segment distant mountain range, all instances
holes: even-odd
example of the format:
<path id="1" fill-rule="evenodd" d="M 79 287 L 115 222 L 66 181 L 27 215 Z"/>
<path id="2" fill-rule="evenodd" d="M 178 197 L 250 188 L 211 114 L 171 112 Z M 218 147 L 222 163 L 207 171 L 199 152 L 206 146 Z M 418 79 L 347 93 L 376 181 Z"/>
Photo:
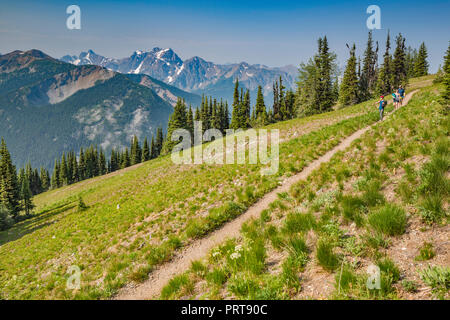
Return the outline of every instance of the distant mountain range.
<path id="1" fill-rule="evenodd" d="M 48 168 L 52 168 L 54 159 L 65 151 L 96 144 L 102 147 L 108 152 L 113 147 L 128 146 L 131 138 L 135 133 L 140 139 L 151 136 L 158 126 L 166 127 L 169 117 L 173 110 L 173 106 L 179 96 L 196 105 L 200 103 L 202 97 L 181 90 L 146 75 L 123 74 L 95 65 L 73 65 L 53 58 L 38 50 L 16 51 L 0 56 L 0 135 L 5 138 L 16 164 L 20 166 L 29 161 L 35 166 L 43 165 Z"/>
<path id="2" fill-rule="evenodd" d="M 171 49 L 155 48 L 149 51 L 136 51 L 129 57 L 118 59 L 109 58 L 96 54 L 92 49 L 77 56 L 66 55 L 60 60 L 77 65 L 84 65 L 91 64 L 101 66 L 111 70 L 126 74 L 144 74 L 189 92 L 210 95 L 217 98 L 223 98 L 232 103 L 233 84 L 236 78 L 243 87 L 250 89 L 253 99 L 259 84 L 263 87 L 267 105 L 271 105 L 272 87 L 275 80 L 282 76 L 286 88 L 294 88 L 297 75 L 297 68 L 292 65 L 278 68 L 273 68 L 258 64 L 252 65 L 245 62 L 222 65 L 207 61 L 197 56 L 184 61 Z"/>
<path id="3" fill-rule="evenodd" d="M 272 83 L 281 75 L 287 88 L 293 86 L 296 73 L 295 67 L 271 68 L 260 65 L 250 65 L 244 62 L 238 64 L 220 65 L 196 57 L 183 61 L 170 49 L 156 48 L 150 51 L 136 51 L 129 58 L 111 59 L 96 54 L 91 50 L 77 56 L 66 56 L 58 60 L 38 50 L 16 51 L 0 56 L 0 135 L 5 138 L 16 165 L 21 168 L 29 160 L 34 167 L 42 165 L 52 170 L 54 159 L 66 151 L 95 144 L 102 147 L 109 153 L 111 148 L 128 146 L 132 136 L 136 134 L 141 139 L 150 137 L 159 125 L 165 129 L 177 97 L 181 97 L 194 106 L 199 106 L 201 101 L 200 93 L 226 99 L 231 103 L 235 78 L 239 79 L 242 86 L 250 89 L 254 100 L 258 84 L 263 86 L 266 94 L 266 105 L 271 106 Z"/>

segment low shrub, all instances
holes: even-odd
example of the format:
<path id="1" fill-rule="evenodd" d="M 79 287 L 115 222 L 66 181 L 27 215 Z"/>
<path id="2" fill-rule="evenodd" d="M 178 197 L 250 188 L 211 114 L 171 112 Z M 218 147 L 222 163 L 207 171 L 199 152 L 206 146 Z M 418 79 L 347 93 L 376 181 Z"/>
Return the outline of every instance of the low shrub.
<path id="1" fill-rule="evenodd" d="M 401 282 L 403 289 L 408 292 L 413 293 L 417 292 L 418 286 L 419 285 L 415 282 L 410 280 L 406 280 L 406 279 Z"/>
<path id="2" fill-rule="evenodd" d="M 441 299 L 445 298 L 449 295 L 450 289 L 450 267 L 432 266 L 434 267 L 428 266 L 428 267 L 420 271 L 419 274 L 422 280 L 433 289 L 431 291 Z"/>
<path id="3" fill-rule="evenodd" d="M 433 244 L 429 242 L 425 242 L 422 246 L 419 251 L 419 255 L 415 257 L 415 260 L 418 261 L 424 261 L 432 259 L 435 255 L 434 249 L 433 248 Z"/>
<path id="4" fill-rule="evenodd" d="M 88 207 L 84 202 L 81 196 L 79 197 L 78 198 L 78 203 L 77 207 L 78 211 L 83 211 L 87 209 Z"/>

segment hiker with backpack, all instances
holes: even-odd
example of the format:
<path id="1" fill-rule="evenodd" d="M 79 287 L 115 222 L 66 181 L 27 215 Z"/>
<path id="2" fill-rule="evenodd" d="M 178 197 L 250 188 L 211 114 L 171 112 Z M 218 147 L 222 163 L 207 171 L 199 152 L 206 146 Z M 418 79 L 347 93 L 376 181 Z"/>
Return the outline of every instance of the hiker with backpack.
<path id="1" fill-rule="evenodd" d="M 401 86 L 403 85 L 400 85 L 398 91 L 398 92 L 400 96 L 400 105 L 401 107 L 405 94 L 405 89 Z"/>
<path id="2" fill-rule="evenodd" d="M 380 121 L 384 120 L 383 119 L 383 116 L 385 107 L 387 104 L 388 103 L 384 100 L 384 96 L 380 96 L 380 100 L 377 103 L 379 109 L 380 117 Z"/>
<path id="3" fill-rule="evenodd" d="M 396 110 L 398 107 L 399 101 L 399 97 L 398 90 L 395 91 L 397 92 L 392 93 L 393 101 L 393 103 Z"/>

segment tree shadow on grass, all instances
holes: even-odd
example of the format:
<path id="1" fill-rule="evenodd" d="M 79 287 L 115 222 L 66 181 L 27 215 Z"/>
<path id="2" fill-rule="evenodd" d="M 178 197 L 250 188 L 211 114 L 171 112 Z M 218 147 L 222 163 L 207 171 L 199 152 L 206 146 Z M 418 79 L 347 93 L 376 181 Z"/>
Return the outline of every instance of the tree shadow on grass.
<path id="1" fill-rule="evenodd" d="M 28 234 L 45 227 L 55 223 L 58 219 L 52 219 L 53 217 L 65 212 L 76 207 L 76 203 L 72 202 L 64 203 L 51 208 L 45 209 L 39 213 L 30 218 L 23 221 L 19 222 L 9 229 L 4 231 L 0 231 L 0 246 L 6 243 L 17 240 Z"/>

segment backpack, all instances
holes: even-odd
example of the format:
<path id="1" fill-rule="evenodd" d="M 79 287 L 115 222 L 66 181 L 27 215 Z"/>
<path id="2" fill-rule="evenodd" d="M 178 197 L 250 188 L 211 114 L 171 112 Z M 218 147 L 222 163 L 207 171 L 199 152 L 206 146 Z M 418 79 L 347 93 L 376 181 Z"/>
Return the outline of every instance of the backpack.
<path id="1" fill-rule="evenodd" d="M 382 108 L 386 108 L 385 107 L 387 104 L 386 100 L 385 102 L 384 100 L 382 103 Z"/>

